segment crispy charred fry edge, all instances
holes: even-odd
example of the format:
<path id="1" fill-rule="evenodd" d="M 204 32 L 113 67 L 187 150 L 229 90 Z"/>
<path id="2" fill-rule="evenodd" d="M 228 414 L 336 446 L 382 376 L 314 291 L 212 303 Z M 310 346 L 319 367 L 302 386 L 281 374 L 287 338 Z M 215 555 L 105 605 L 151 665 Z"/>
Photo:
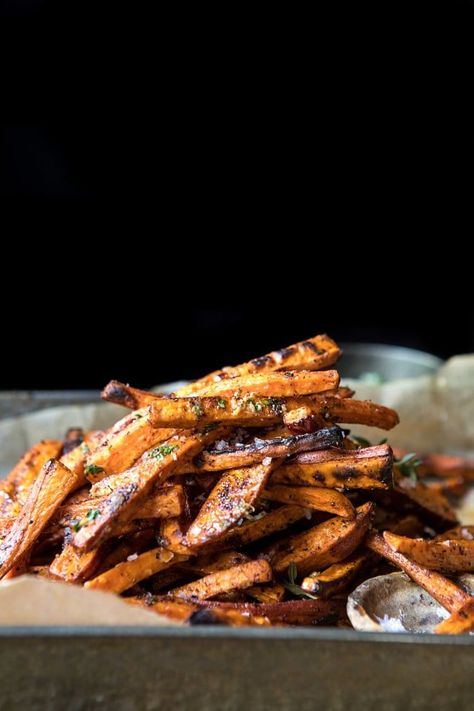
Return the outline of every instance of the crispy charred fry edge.
<path id="1" fill-rule="evenodd" d="M 386 444 L 358 447 L 337 424 L 363 424 L 389 430 L 398 423 L 398 415 L 388 407 L 352 399 L 354 392 L 339 386 L 339 373 L 328 369 L 337 359 L 341 351 L 328 336 L 319 336 L 237 366 L 212 373 L 166 397 L 111 380 L 102 396 L 132 410 L 105 433 L 69 429 L 63 441 L 47 441 L 34 445 L 0 486 L 0 572 L 3 577 L 27 572 L 124 595 L 125 600 L 191 624 L 276 625 L 344 623 L 346 595 L 362 576 L 372 576 L 381 556 L 410 575 L 446 607 L 452 617 L 440 626 L 439 633 L 472 629 L 472 599 L 440 571 L 455 572 L 474 569 L 473 532 L 467 527 L 452 528 L 457 522 L 443 491 L 456 494 L 474 475 L 473 462 L 427 454 L 418 470 L 420 477 L 438 477 L 438 483 L 411 481 Z M 413 538 L 425 534 L 424 519 L 433 521 L 434 540 Z"/>

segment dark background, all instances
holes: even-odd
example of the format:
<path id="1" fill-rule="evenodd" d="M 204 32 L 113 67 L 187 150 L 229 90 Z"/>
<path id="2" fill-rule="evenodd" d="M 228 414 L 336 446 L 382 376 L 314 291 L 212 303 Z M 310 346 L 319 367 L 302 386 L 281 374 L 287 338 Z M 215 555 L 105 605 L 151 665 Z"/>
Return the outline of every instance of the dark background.
<path id="1" fill-rule="evenodd" d="M 177 16 L 149 15 L 143 7 L 36 0 L 2 0 L 0 46 L 3 71 L 1 124 L 2 322 L 1 388 L 99 387 L 113 376 L 142 386 L 175 379 L 193 377 L 227 363 L 235 363 L 325 330 L 338 340 L 395 343 L 431 351 L 443 357 L 474 350 L 471 250 L 472 236 L 472 52 L 473 6 L 471 2 L 323 5 L 316 15 L 240 14 L 178 9 Z"/>

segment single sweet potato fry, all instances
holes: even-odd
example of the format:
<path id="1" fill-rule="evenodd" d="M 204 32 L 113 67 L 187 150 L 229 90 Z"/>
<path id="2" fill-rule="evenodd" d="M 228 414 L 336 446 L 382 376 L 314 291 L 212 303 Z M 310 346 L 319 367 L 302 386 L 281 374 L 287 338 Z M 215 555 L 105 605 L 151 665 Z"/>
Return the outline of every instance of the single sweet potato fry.
<path id="1" fill-rule="evenodd" d="M 441 492 L 431 490 L 421 481 L 415 481 L 401 473 L 395 465 L 393 471 L 394 497 L 402 497 L 410 500 L 410 502 L 416 506 L 417 510 L 429 520 L 444 525 L 452 525 L 458 523 L 458 519 L 448 500 Z"/>
<path id="2" fill-rule="evenodd" d="M 287 528 L 294 523 L 306 517 L 307 513 L 306 509 L 300 506 L 289 505 L 283 506 L 268 513 L 261 517 L 245 522 L 241 525 L 236 525 L 217 541 L 218 545 L 223 548 L 234 547 L 248 544 Z"/>
<path id="3" fill-rule="evenodd" d="M 272 568 L 279 573 L 285 573 L 291 563 L 295 563 L 299 573 L 304 575 L 316 569 L 321 569 L 347 558 L 359 545 L 368 531 L 375 506 L 369 502 L 357 508 L 357 514 L 354 520 L 345 519 L 338 516 L 330 519 L 302 533 L 294 535 L 281 543 L 271 558 Z"/>
<path id="4" fill-rule="evenodd" d="M 428 569 L 414 562 L 404 555 L 394 550 L 380 533 L 372 533 L 365 539 L 365 545 L 372 551 L 385 558 L 394 565 L 402 570 L 415 582 L 422 587 L 446 609 L 450 612 L 454 612 L 460 609 L 472 598 L 453 582 L 439 573 Z"/>
<path id="5" fill-rule="evenodd" d="M 220 478 L 204 503 L 195 520 L 190 526 L 186 536 L 185 545 L 192 547 L 200 546 L 219 538 L 235 524 L 253 511 L 255 502 L 265 485 L 273 469 L 278 466 L 279 460 L 271 461 L 244 468 L 229 470 Z"/>
<path id="6" fill-rule="evenodd" d="M 434 630 L 434 634 L 458 634 L 470 632 L 474 630 L 474 599 L 472 598 L 466 602 L 464 606 L 452 613 L 449 618 L 448 618 L 436 626 Z"/>
<path id="7" fill-rule="evenodd" d="M 261 603 L 274 603 L 281 602 L 285 595 L 285 590 L 284 586 L 278 583 L 270 583 L 263 585 L 256 585 L 246 589 L 245 593 L 252 598 Z"/>
<path id="8" fill-rule="evenodd" d="M 403 554 L 420 565 L 433 570 L 452 572 L 474 572 L 474 541 L 462 540 L 451 540 L 437 541 L 412 538 L 391 533 L 386 531 L 383 535 L 385 540 L 394 550 Z"/>
<path id="9" fill-rule="evenodd" d="M 368 401 L 363 401 L 336 397 L 329 395 L 327 396 L 318 396 L 311 399 L 314 413 L 320 415 L 326 420 L 332 422 L 355 424 L 360 424 L 377 427 L 381 429 L 388 430 L 396 426 L 399 422 L 398 414 L 393 409 Z"/>
<path id="10" fill-rule="evenodd" d="M 229 591 L 244 589 L 259 583 L 269 582 L 272 578 L 272 570 L 269 564 L 266 560 L 255 560 L 222 570 L 218 571 L 196 581 L 170 591 L 171 596 L 185 599 L 196 600 L 204 600 Z"/>
<path id="11" fill-rule="evenodd" d="M 134 558 L 122 562 L 109 570 L 90 580 L 85 585 L 86 588 L 106 590 L 111 592 L 120 593 L 132 587 L 143 579 L 147 578 L 156 573 L 186 560 L 186 557 L 181 556 L 161 547 L 158 547 L 141 554 Z"/>
<path id="12" fill-rule="evenodd" d="M 235 610 L 265 617 L 269 619 L 272 624 L 281 625 L 292 625 L 312 626 L 318 624 L 334 624 L 337 620 L 345 618 L 346 600 L 334 598 L 327 600 L 293 600 L 268 604 L 264 603 L 228 603 L 212 601 L 201 601 L 202 605 L 211 608 L 213 612 L 217 609 L 224 610 Z"/>
<path id="13" fill-rule="evenodd" d="M 336 370 L 316 371 L 296 371 L 274 372 L 242 376 L 218 381 L 200 388 L 199 395 L 209 397 L 240 397 L 246 394 L 256 395 L 262 397 L 290 397 L 315 393 L 336 388 L 339 384 L 339 376 Z"/>
<path id="14" fill-rule="evenodd" d="M 68 582 L 83 582 L 93 575 L 96 571 L 104 556 L 105 550 L 104 546 L 92 550 L 87 552 L 81 552 L 76 549 L 72 545 L 68 544 L 63 549 L 61 553 L 54 559 L 49 568 L 51 574 Z"/>
<path id="15" fill-rule="evenodd" d="M 346 591 L 348 587 L 367 565 L 371 554 L 367 552 L 362 552 L 356 551 L 346 559 L 332 565 L 322 572 L 314 573 L 303 579 L 301 586 L 303 589 L 319 597 L 324 598 L 331 597 L 336 594 Z"/>
<path id="16" fill-rule="evenodd" d="M 23 456 L 4 480 L 0 481 L 0 513 L 5 516 L 16 516 L 25 502 L 29 492 L 43 466 L 47 461 L 58 457 L 62 448 L 62 443 L 57 440 L 43 440 L 30 448 Z"/>
<path id="17" fill-rule="evenodd" d="M 20 567 L 28 556 L 33 546 L 63 501 L 77 486 L 77 476 L 57 460 L 51 459 L 44 465 L 31 488 L 25 503 L 18 517 L 0 547 L 0 577 L 4 577 L 9 572 L 16 567 Z"/>
<path id="18" fill-rule="evenodd" d="M 349 499 L 341 493 L 332 489 L 328 489 L 320 487 L 294 487 L 277 485 L 268 487 L 262 492 L 262 498 L 282 503 L 299 505 L 311 509 L 322 511 L 326 511 L 345 518 L 355 518 L 355 510 Z"/>
<path id="19" fill-rule="evenodd" d="M 335 487 L 345 489 L 387 489 L 392 475 L 392 453 L 387 444 L 363 449 L 355 450 L 332 449 L 323 451 L 305 452 L 297 455 L 293 461 L 283 465 L 272 474 L 271 485 L 282 484 L 308 486 Z"/>
<path id="20" fill-rule="evenodd" d="M 128 408 L 132 410 L 139 410 L 153 404 L 157 400 L 159 400 L 161 396 L 158 394 L 134 388 L 119 381 L 115 380 L 111 380 L 105 387 L 101 393 L 101 398 L 106 401 L 114 403 Z"/>
<path id="21" fill-rule="evenodd" d="M 195 473 L 202 471 L 219 471 L 227 469 L 253 465 L 268 457 L 274 458 L 287 456 L 309 450 L 313 451 L 342 444 L 344 437 L 344 433 L 339 427 L 331 427 L 307 434 L 284 436 L 285 437 L 255 438 L 254 442 L 236 447 L 222 448 L 203 452 L 196 460 L 196 467 L 191 470 Z M 190 468 L 185 465 L 179 473 L 183 473 Z"/>
<path id="22" fill-rule="evenodd" d="M 236 426 L 263 426 L 276 424 L 282 421 L 284 402 L 282 398 L 268 397 L 251 397 L 245 396 L 228 398 L 218 397 L 158 398 L 150 407 L 149 420 L 154 427 L 195 427 L 217 422 L 224 422 Z"/>

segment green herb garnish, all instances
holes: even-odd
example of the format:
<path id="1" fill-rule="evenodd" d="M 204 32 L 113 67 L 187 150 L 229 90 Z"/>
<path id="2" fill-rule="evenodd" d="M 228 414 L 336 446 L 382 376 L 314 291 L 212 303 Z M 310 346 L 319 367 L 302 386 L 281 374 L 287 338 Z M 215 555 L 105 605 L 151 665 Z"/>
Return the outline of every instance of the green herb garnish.
<path id="1" fill-rule="evenodd" d="M 138 420 L 142 418 L 143 416 L 142 414 L 137 412 L 136 414 L 135 412 L 134 419 L 137 420 Z"/>
<path id="2" fill-rule="evenodd" d="M 423 462 L 415 457 L 418 456 L 414 453 L 408 453 L 403 458 L 399 460 L 395 459 L 394 463 L 402 475 L 411 479 L 416 482 L 418 481 L 418 477 L 416 469 Z"/>
<path id="3" fill-rule="evenodd" d="M 81 452 L 85 456 L 89 454 L 90 450 L 88 445 L 86 442 L 82 442 L 80 446 Z"/>
<path id="4" fill-rule="evenodd" d="M 177 445 L 168 445 L 164 444 L 152 450 L 148 454 L 148 458 L 154 458 L 160 460 L 169 455 L 176 449 L 177 449 Z"/>
<path id="5" fill-rule="evenodd" d="M 372 446 L 370 442 L 366 439 L 363 437 L 352 435 L 350 437 L 351 441 L 352 440 L 361 447 L 368 447 Z"/>
<path id="6" fill-rule="evenodd" d="M 306 591 L 302 588 L 296 583 L 297 575 L 297 567 L 295 563 L 291 562 L 288 568 L 288 581 L 283 581 L 283 586 L 290 592 L 294 595 L 298 597 L 303 597 L 315 600 L 319 599 L 310 593 Z"/>
<path id="7" fill-rule="evenodd" d="M 93 509 L 88 511 L 86 515 L 86 519 L 91 522 L 97 519 L 101 514 L 100 510 L 96 509 Z"/>
<path id="8" fill-rule="evenodd" d="M 381 439 L 378 443 L 378 445 L 382 445 L 387 443 L 388 441 L 388 439 L 386 438 Z"/>
<path id="9" fill-rule="evenodd" d="M 73 531 L 77 533 L 82 527 L 83 524 L 80 519 L 75 519 L 70 521 L 70 526 Z"/>
<path id="10" fill-rule="evenodd" d="M 104 468 L 100 466 L 93 464 L 89 464 L 85 466 L 84 471 L 86 475 L 91 474 L 96 474 L 100 473 L 104 471 Z"/>
<path id="11" fill-rule="evenodd" d="M 225 409 L 226 407 L 226 402 L 224 399 L 220 398 L 217 401 L 217 407 L 221 409 Z"/>
<path id="12" fill-rule="evenodd" d="M 193 406 L 192 404 L 191 410 L 196 417 L 202 417 L 204 414 L 204 412 L 202 408 L 199 404 L 194 404 Z"/>
<path id="13" fill-rule="evenodd" d="M 216 423 L 209 423 L 203 428 L 202 433 L 202 434 L 206 434 L 210 432 L 218 427 L 218 424 Z"/>

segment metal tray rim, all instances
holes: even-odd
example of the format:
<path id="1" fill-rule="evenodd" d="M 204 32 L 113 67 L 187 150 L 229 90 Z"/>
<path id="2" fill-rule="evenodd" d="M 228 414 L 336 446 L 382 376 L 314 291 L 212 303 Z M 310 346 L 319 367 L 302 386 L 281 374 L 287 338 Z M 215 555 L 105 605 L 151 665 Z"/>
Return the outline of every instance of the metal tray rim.
<path id="1" fill-rule="evenodd" d="M 456 635 L 448 636 L 421 634 L 366 632 L 325 628 L 296 627 L 292 628 L 235 628 L 209 625 L 200 627 L 159 627 L 137 626 L 118 626 L 114 627 L 96 626 L 0 626 L 0 638 L 50 637 L 54 638 L 71 637 L 81 638 L 86 637 L 145 637 L 191 639 L 214 638 L 260 640 L 264 639 L 273 640 L 277 639 L 315 641 L 342 641 L 352 643 L 378 643 L 385 644 L 396 643 L 425 645 L 474 646 L 474 635 Z"/>

